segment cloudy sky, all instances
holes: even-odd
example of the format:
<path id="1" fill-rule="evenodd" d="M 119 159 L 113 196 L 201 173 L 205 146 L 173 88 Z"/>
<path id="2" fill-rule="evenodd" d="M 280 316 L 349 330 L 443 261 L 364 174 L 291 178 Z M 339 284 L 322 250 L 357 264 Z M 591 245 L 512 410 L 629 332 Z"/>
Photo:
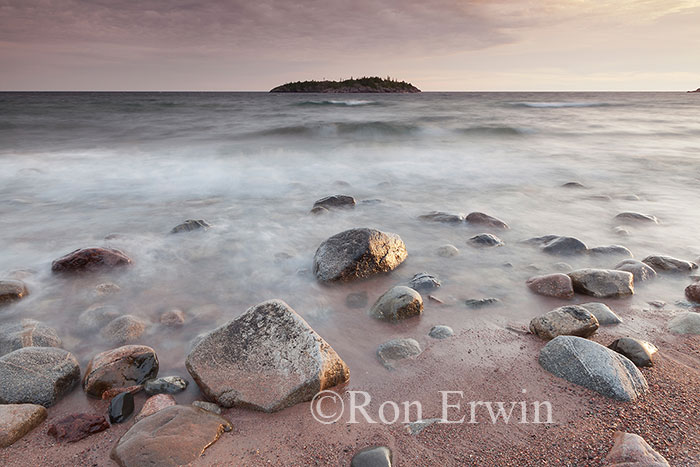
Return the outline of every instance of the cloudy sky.
<path id="1" fill-rule="evenodd" d="M 680 90 L 700 87 L 700 0 L 204 0 L 0 0 L 0 90 L 265 90 L 287 81 L 371 75 L 390 76 L 411 81 L 423 90 Z"/>

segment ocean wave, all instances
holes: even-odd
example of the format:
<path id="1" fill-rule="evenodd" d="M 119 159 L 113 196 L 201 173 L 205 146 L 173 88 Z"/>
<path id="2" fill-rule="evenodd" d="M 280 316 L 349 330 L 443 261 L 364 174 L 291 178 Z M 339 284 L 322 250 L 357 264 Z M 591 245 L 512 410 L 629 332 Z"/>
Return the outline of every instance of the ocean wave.
<path id="1" fill-rule="evenodd" d="M 351 99 L 349 100 L 332 100 L 310 101 L 305 101 L 294 104 L 294 105 L 299 106 L 340 106 L 353 107 L 357 106 L 378 105 L 382 105 L 378 102 L 369 100 L 354 99 L 356 100 Z"/>
<path id="2" fill-rule="evenodd" d="M 461 134 L 470 135 L 493 136 L 520 136 L 532 133 L 532 131 L 527 129 L 507 126 L 476 126 L 474 127 L 461 128 L 455 131 Z"/>
<path id="3" fill-rule="evenodd" d="M 508 105 L 515 107 L 540 108 L 575 108 L 598 107 L 604 107 L 613 106 L 614 104 L 599 102 L 515 102 Z"/>
<path id="4" fill-rule="evenodd" d="M 417 133 L 423 129 L 418 125 L 414 124 L 390 121 L 369 121 L 367 122 L 336 122 L 286 126 L 267 129 L 250 133 L 244 135 L 252 138 L 261 136 L 270 137 L 315 137 L 322 136 L 351 137 L 355 136 L 372 137 L 392 137 L 405 136 Z"/>

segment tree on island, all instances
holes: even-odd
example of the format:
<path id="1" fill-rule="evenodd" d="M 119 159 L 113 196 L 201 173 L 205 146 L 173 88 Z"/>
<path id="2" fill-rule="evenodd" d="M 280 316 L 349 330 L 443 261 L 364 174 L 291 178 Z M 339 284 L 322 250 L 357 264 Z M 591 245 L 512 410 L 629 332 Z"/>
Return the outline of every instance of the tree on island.
<path id="1" fill-rule="evenodd" d="M 353 78 L 337 81 L 328 81 L 330 80 L 317 81 L 316 80 L 291 82 L 274 88 L 269 92 L 308 93 L 416 93 L 421 91 L 408 82 L 396 80 L 388 76 L 383 79 L 379 77 L 371 77 Z"/>

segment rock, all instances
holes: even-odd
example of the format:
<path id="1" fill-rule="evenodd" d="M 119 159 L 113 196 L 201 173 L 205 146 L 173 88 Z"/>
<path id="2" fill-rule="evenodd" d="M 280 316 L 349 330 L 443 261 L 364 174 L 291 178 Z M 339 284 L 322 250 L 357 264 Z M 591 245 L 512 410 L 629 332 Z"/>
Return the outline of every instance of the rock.
<path id="1" fill-rule="evenodd" d="M 581 183 L 577 181 L 570 181 L 561 185 L 562 187 L 566 188 L 583 189 L 587 187 Z"/>
<path id="2" fill-rule="evenodd" d="M 100 335 L 106 340 L 112 344 L 118 345 L 132 343 L 138 341 L 144 334 L 148 326 L 146 322 L 140 318 L 132 315 L 124 315 L 114 319 L 103 328 Z"/>
<path id="3" fill-rule="evenodd" d="M 222 413 L 222 409 L 216 404 L 209 402 L 197 400 L 193 401 L 191 405 L 215 414 L 219 415 Z"/>
<path id="4" fill-rule="evenodd" d="M 102 297 L 116 294 L 120 292 L 121 288 L 117 284 L 111 283 L 103 283 L 95 286 L 95 293 L 98 297 Z"/>
<path id="5" fill-rule="evenodd" d="M 149 380 L 144 383 L 144 389 L 147 395 L 162 394 L 175 394 L 183 391 L 187 388 L 188 382 L 179 376 L 167 376 L 165 377 L 160 377 L 156 379 Z"/>
<path id="6" fill-rule="evenodd" d="M 594 302 L 577 305 L 587 310 L 597 318 L 599 325 L 612 325 L 619 324 L 624 321 L 606 305 L 602 303 Z"/>
<path id="7" fill-rule="evenodd" d="M 113 306 L 93 305 L 80 314 L 77 321 L 77 330 L 84 333 L 100 330 L 115 319 L 122 315 L 121 311 L 117 308 Z"/>
<path id="8" fill-rule="evenodd" d="M 631 251 L 625 247 L 620 245 L 612 245 L 606 246 L 596 247 L 589 250 L 589 254 L 599 256 L 615 256 L 632 257 L 633 255 Z"/>
<path id="9" fill-rule="evenodd" d="M 581 254 L 587 252 L 587 246 L 581 241 L 573 237 L 565 237 L 556 236 L 555 238 L 544 243 L 542 247 L 543 252 L 554 255 L 568 256 Z"/>
<path id="10" fill-rule="evenodd" d="M 479 225 L 496 228 L 505 229 L 509 229 L 509 227 L 506 223 L 499 219 L 480 212 L 473 212 L 466 216 L 466 222 L 473 225 Z"/>
<path id="11" fill-rule="evenodd" d="M 161 324 L 166 326 L 173 327 L 178 327 L 182 326 L 185 322 L 185 315 L 183 311 L 178 309 L 171 309 L 163 312 L 160 316 L 159 320 Z"/>
<path id="12" fill-rule="evenodd" d="M 398 339 L 393 339 L 380 345 L 377 350 L 377 356 L 382 364 L 389 370 L 393 370 L 403 360 L 416 357 L 423 351 L 416 340 L 409 338 L 400 338 Z"/>
<path id="13" fill-rule="evenodd" d="M 168 407 L 176 405 L 176 402 L 173 396 L 169 394 L 157 394 L 148 398 L 145 402 L 141 410 L 135 419 L 137 422 L 162 410 Z"/>
<path id="14" fill-rule="evenodd" d="M 392 467 L 392 455 L 391 451 L 388 447 L 380 446 L 376 446 L 363 449 L 357 452 L 353 457 L 351 461 L 351 467 Z"/>
<path id="15" fill-rule="evenodd" d="M 653 366 L 653 357 L 658 350 L 657 347 L 650 343 L 645 341 L 627 337 L 616 339 L 607 347 L 625 356 L 638 367 L 648 367 Z"/>
<path id="16" fill-rule="evenodd" d="M 326 213 L 331 211 L 329 209 L 321 206 L 316 207 L 312 208 L 310 212 L 317 215 Z"/>
<path id="17" fill-rule="evenodd" d="M 364 292 L 351 293 L 346 296 L 346 303 L 347 307 L 356 309 L 361 308 L 365 308 L 368 304 L 368 297 L 367 292 L 363 291 Z"/>
<path id="18" fill-rule="evenodd" d="M 573 270 L 573 268 L 570 264 L 563 262 L 558 262 L 553 265 L 553 268 L 561 272 L 567 273 Z"/>
<path id="19" fill-rule="evenodd" d="M 55 330 L 37 321 L 30 319 L 24 319 L 18 323 L 8 324 L 0 326 L 0 356 L 4 355 L 20 348 L 27 347 L 61 347 L 62 341 L 57 335 Z"/>
<path id="20" fill-rule="evenodd" d="M 633 275 L 635 283 L 647 281 L 655 278 L 657 274 L 653 268 L 643 262 L 631 259 L 623 261 L 617 265 L 616 265 L 614 269 L 631 273 Z"/>
<path id="21" fill-rule="evenodd" d="M 401 286 L 395 286 L 379 297 L 370 310 L 369 314 L 374 318 L 391 321 L 401 320 L 422 314 L 423 310 L 423 301 L 421 295 L 415 290 L 409 287 Z"/>
<path id="22" fill-rule="evenodd" d="M 346 281 L 361 278 L 366 278 L 376 274 L 391 271 L 400 265 L 407 258 L 407 253 L 404 243 L 398 235 L 365 228 L 347 230 L 335 235 L 324 241 L 317 250 L 314 257 L 313 271 L 317 278 L 323 282 Z"/>
<path id="23" fill-rule="evenodd" d="M 436 325 L 431 328 L 429 332 L 429 336 L 436 339 L 444 339 L 453 336 L 454 332 L 452 328 L 448 326 L 442 325 Z"/>
<path id="24" fill-rule="evenodd" d="M 111 457 L 122 467 L 161 466 L 171 466 L 188 465 L 201 456 L 205 449 L 214 443 L 223 432 L 231 429 L 230 423 L 221 417 L 194 407 L 177 405 L 162 409 L 156 413 L 137 422 L 123 435 L 111 452 Z"/>
<path id="25" fill-rule="evenodd" d="M 133 395 L 143 390 L 143 385 L 137 385 L 125 387 L 117 387 L 109 389 L 103 392 L 101 398 L 103 400 L 110 400 L 119 394 L 125 392 L 129 392 Z"/>
<path id="26" fill-rule="evenodd" d="M 700 313 L 694 312 L 683 312 L 671 319 L 668 326 L 671 332 L 678 334 L 687 334 L 700 335 Z"/>
<path id="27" fill-rule="evenodd" d="M 20 280 L 0 280 L 0 305 L 7 304 L 21 299 L 25 297 L 29 294 L 28 288 L 26 287 L 25 283 Z"/>
<path id="28" fill-rule="evenodd" d="M 353 197 L 345 195 L 333 195 L 317 200 L 314 204 L 311 211 L 313 213 L 318 213 L 322 211 L 337 208 L 352 208 L 356 205 L 356 201 Z M 322 209 L 317 209 L 318 208 L 324 208 Z"/>
<path id="29" fill-rule="evenodd" d="M 56 273 L 77 273 L 106 271 L 131 264 L 132 260 L 119 250 L 107 248 L 88 248 L 86 249 L 78 249 L 52 262 L 52 271 Z"/>
<path id="30" fill-rule="evenodd" d="M 11 404 L 30 403 L 50 407 L 71 390 L 80 379 L 80 366 L 74 355 L 65 350 L 52 347 L 25 347 L 0 357 L 0 404 Z"/>
<path id="31" fill-rule="evenodd" d="M 599 327 L 599 323 L 597 319 L 593 314 L 583 307 L 582 306 L 564 306 L 548 312 L 531 320 L 529 328 L 532 333 L 545 340 L 551 340 L 558 336 L 565 335 L 587 337 L 593 334 Z"/>
<path id="32" fill-rule="evenodd" d="M 172 229 L 170 233 L 173 234 L 188 232 L 199 230 L 205 231 L 212 227 L 207 221 L 201 219 L 199 220 L 188 219 L 184 222 L 176 226 Z"/>
<path id="33" fill-rule="evenodd" d="M 657 452 L 639 436 L 634 434 L 617 431 L 614 436 L 614 445 L 604 460 L 603 467 L 669 467 L 669 464 L 664 457 Z"/>
<path id="34" fill-rule="evenodd" d="M 592 269 L 579 269 L 568 274 L 572 281 L 575 292 L 599 298 L 622 297 L 629 296 L 634 294 L 633 275 L 628 272 L 614 270 Z"/>
<path id="35" fill-rule="evenodd" d="M 107 421 L 104 416 L 92 413 L 74 413 L 61 418 L 51 423 L 47 432 L 48 435 L 52 436 L 59 442 L 65 442 L 70 443 L 79 441 L 91 435 L 105 430 L 109 428 Z"/>
<path id="36" fill-rule="evenodd" d="M 700 283 L 694 283 L 685 288 L 685 295 L 688 300 L 696 303 L 700 303 Z"/>
<path id="37" fill-rule="evenodd" d="M 129 392 L 122 392 L 111 399 L 108 411 L 109 415 L 110 423 L 121 423 L 125 421 L 130 417 L 134 410 L 134 400 L 133 395 Z"/>
<path id="38" fill-rule="evenodd" d="M 450 224 L 460 223 L 464 222 L 465 218 L 464 214 L 460 213 L 454 214 L 436 211 L 433 211 L 427 214 L 419 216 L 419 219 L 425 221 L 445 223 L 452 223 Z"/>
<path id="39" fill-rule="evenodd" d="M 44 421 L 47 416 L 47 411 L 43 406 L 34 404 L 4 404 L 0 406 L 0 449 L 10 446 L 15 442 L 20 439 Z"/>
<path id="40" fill-rule="evenodd" d="M 500 247 L 506 244 L 499 238 L 494 235 L 486 233 L 482 233 L 472 237 L 468 240 L 471 245 L 477 247 Z"/>
<path id="41" fill-rule="evenodd" d="M 186 359 L 186 368 L 207 398 L 224 407 L 237 406 L 272 412 L 309 400 L 318 392 L 348 381 L 349 377 L 348 367 L 327 342 L 320 337 L 291 307 L 281 300 L 269 300 L 251 308 L 238 318 L 214 330 L 196 344 Z"/>
<path id="42" fill-rule="evenodd" d="M 155 351 L 150 347 L 139 345 L 128 345 L 97 354 L 88 364 L 83 382 L 83 388 L 89 395 L 100 398 L 105 391 L 114 388 L 124 388 L 140 384 L 157 376 L 159 365 Z"/>
<path id="43" fill-rule="evenodd" d="M 530 290 L 540 295 L 565 299 L 570 299 L 574 297 L 574 292 L 572 282 L 569 276 L 561 273 L 553 274 L 533 277 L 527 280 L 526 284 Z"/>
<path id="44" fill-rule="evenodd" d="M 652 301 L 646 302 L 650 305 L 656 308 L 661 309 L 665 307 L 666 306 L 666 302 L 659 300 L 654 300 L 656 301 Z"/>
<path id="45" fill-rule="evenodd" d="M 523 243 L 533 245 L 537 245 L 542 246 L 557 239 L 562 237 L 556 235 L 545 235 L 547 236 L 533 237 L 522 242 Z"/>
<path id="46" fill-rule="evenodd" d="M 667 256 L 651 255 L 642 260 L 642 262 L 650 266 L 658 273 L 664 272 L 675 273 L 686 273 L 698 268 L 697 264 L 690 262 Z"/>
<path id="47" fill-rule="evenodd" d="M 639 223 L 658 224 L 658 220 L 656 217 L 636 212 L 623 212 L 614 217 L 615 219 L 624 223 Z"/>
<path id="48" fill-rule="evenodd" d="M 623 237 L 627 237 L 631 235 L 631 232 L 626 228 L 622 226 L 617 226 L 613 228 L 613 232 L 619 236 Z"/>
<path id="49" fill-rule="evenodd" d="M 588 388 L 608 397 L 623 401 L 632 401 L 648 390 L 648 385 L 644 377 L 633 363 L 625 357 L 595 342 L 577 336 L 559 336 L 547 343 L 540 353 L 539 362 L 543 368 L 556 376 L 578 385 Z"/>
<path id="50" fill-rule="evenodd" d="M 487 297 L 489 298 L 473 299 L 469 299 L 465 300 L 465 305 L 469 308 L 473 309 L 477 309 L 493 305 L 500 303 L 500 300 L 497 298 Z"/>
<path id="51" fill-rule="evenodd" d="M 439 288 L 441 285 L 441 283 L 437 277 L 426 272 L 422 272 L 414 275 L 413 278 L 409 281 L 408 286 L 413 289 L 419 292 L 425 292 L 433 290 Z"/>
<path id="52" fill-rule="evenodd" d="M 438 256 L 446 258 L 451 257 L 453 257 L 459 255 L 459 249 L 453 245 L 449 244 L 442 246 L 438 248 L 436 252 Z"/>

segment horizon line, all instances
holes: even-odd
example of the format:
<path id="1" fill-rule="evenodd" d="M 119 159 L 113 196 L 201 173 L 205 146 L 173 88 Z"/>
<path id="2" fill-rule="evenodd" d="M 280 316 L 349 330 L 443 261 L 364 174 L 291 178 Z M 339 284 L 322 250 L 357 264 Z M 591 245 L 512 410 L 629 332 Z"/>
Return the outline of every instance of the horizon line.
<path id="1" fill-rule="evenodd" d="M 394 93 L 390 92 L 364 93 L 355 93 L 351 92 L 347 93 L 299 92 L 280 92 L 271 94 L 326 94 L 330 95 L 337 94 L 410 94 L 433 93 L 527 93 L 575 93 L 594 92 L 627 93 L 664 92 L 675 93 L 673 92 L 687 93 L 691 93 L 696 90 L 658 89 L 636 90 L 611 90 L 607 89 L 591 90 L 526 90 L 428 90 L 417 93 Z M 186 93 L 272 93 L 268 90 L 188 90 L 184 89 L 176 90 L 97 90 L 84 89 L 78 90 L 56 89 L 52 90 L 46 89 L 14 89 L 6 90 L 0 89 L 0 93 L 43 92 L 48 93 L 91 92 L 96 93 L 100 92 L 109 93 Z"/>

